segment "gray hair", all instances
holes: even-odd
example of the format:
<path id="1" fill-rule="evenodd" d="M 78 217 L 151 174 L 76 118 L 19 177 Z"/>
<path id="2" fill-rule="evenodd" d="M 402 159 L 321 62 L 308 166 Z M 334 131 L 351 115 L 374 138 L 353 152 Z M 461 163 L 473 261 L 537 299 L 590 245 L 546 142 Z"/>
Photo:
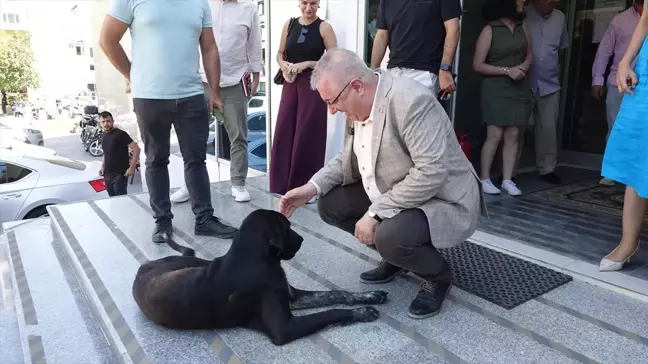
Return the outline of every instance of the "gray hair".
<path id="1" fill-rule="evenodd" d="M 351 51 L 343 48 L 333 48 L 326 51 L 325 53 L 316 64 L 311 75 L 311 89 L 316 90 L 318 83 L 322 77 L 326 77 L 330 80 L 338 80 L 345 83 L 354 78 L 366 79 L 374 73 L 371 70 L 358 55 Z"/>

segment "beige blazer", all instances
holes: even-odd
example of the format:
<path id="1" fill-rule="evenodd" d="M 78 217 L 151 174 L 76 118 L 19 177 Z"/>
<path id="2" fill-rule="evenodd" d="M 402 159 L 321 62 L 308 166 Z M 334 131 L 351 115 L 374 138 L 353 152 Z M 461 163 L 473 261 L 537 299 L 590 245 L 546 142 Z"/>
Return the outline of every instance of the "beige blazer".
<path id="1" fill-rule="evenodd" d="M 420 208 L 427 216 L 432 244 L 438 248 L 447 248 L 455 246 L 466 240 L 475 231 L 480 212 L 487 214 L 476 172 L 460 148 L 451 123 L 445 111 L 430 90 L 419 83 L 408 78 L 391 76 L 388 72 L 381 72 L 374 108 L 372 155 L 376 185 L 382 195 L 368 209 L 384 219 L 390 219 L 405 209 Z M 353 122 L 348 118 L 343 150 L 311 179 L 320 187 L 322 195 L 337 186 L 351 184 L 361 180 L 357 159 L 353 151 Z"/>

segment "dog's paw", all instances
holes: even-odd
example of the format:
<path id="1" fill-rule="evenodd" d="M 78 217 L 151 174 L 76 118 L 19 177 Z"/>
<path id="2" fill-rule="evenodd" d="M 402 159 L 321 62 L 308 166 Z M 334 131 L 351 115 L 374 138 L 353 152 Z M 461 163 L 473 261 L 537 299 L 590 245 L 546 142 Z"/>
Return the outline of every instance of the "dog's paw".
<path id="1" fill-rule="evenodd" d="M 377 320 L 379 317 L 379 311 L 372 307 L 364 307 L 360 308 L 356 308 L 352 309 L 354 321 L 357 322 L 371 322 Z"/>
<path id="2" fill-rule="evenodd" d="M 384 291 L 371 291 L 367 292 L 363 292 L 358 295 L 360 299 L 358 303 L 367 304 L 382 304 L 387 300 L 388 292 Z"/>

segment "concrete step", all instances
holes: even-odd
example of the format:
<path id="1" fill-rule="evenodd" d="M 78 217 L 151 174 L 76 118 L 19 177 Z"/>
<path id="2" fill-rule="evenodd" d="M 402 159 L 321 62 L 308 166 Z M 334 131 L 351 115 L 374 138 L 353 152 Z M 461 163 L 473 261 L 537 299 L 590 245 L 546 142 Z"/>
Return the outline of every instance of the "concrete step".
<path id="1" fill-rule="evenodd" d="M 509 311 L 454 287 L 441 314 L 426 320 L 412 320 L 406 316 L 407 308 L 417 289 L 415 281 L 400 278 L 380 287 L 390 292 L 389 301 L 379 307 L 381 319 L 372 323 L 329 328 L 317 334 L 281 347 L 274 346 L 264 335 L 242 328 L 214 331 L 175 331 L 155 326 L 141 314 L 131 295 L 132 281 L 141 262 L 177 253 L 166 246 L 150 243 L 153 222 L 146 193 L 101 200 L 50 207 L 55 243 L 42 246 L 32 242 L 50 241 L 36 234 L 41 230 L 25 225 L 25 231 L 13 230 L 20 250 L 39 325 L 47 363 L 96 363 L 111 359 L 127 363 L 413 363 L 609 363 L 648 362 L 648 304 L 580 282 L 570 283 Z M 355 291 L 375 289 L 357 281 L 361 272 L 372 268 L 380 256 L 360 244 L 351 236 L 323 223 L 312 208 L 300 208 L 291 220 L 295 228 L 305 239 L 302 249 L 293 260 L 284 264 L 289 280 L 297 287 L 308 289 L 340 288 Z M 243 204 L 235 203 L 231 197 L 229 182 L 212 186 L 212 198 L 216 216 L 237 226 L 248 213 L 258 208 L 275 208 L 279 200 L 261 190 L 251 187 L 252 202 Z M 194 247 L 200 256 L 210 259 L 227 251 L 231 241 L 193 236 L 193 216 L 188 203 L 173 206 L 175 231 L 179 243 Z M 78 291 L 83 291 L 94 316 L 79 308 Z M 103 346 L 96 346 L 96 337 L 88 327 L 104 327 Z M 47 312 L 79 313 L 71 319 L 63 319 Z M 81 355 L 68 348 L 73 344 L 84 349 Z M 67 335 L 67 342 L 58 344 L 56 335 Z M 72 268 L 79 282 L 67 278 Z M 31 258 L 30 248 L 37 252 L 38 259 Z"/>
<path id="2" fill-rule="evenodd" d="M 93 314 L 65 255 L 62 251 L 60 243 L 53 241 L 50 218 L 43 218 L 26 221 L 7 228 L 6 235 L 6 245 L 11 269 L 17 327 L 20 334 L 20 349 L 25 362 L 38 363 L 118 363 L 104 334 Z M 19 357 L 15 356 L 7 363 L 19 363 Z"/>

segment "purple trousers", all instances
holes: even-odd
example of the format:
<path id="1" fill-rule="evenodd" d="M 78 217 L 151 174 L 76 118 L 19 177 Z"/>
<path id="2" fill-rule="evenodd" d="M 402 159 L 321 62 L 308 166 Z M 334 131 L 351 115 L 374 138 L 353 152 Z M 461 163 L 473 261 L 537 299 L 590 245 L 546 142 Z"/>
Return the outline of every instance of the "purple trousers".
<path id="1" fill-rule="evenodd" d="M 288 191 L 307 183 L 313 175 L 323 167 L 326 149 L 327 131 L 327 106 L 317 91 L 311 89 L 310 84 L 311 69 L 308 69 L 300 73 L 293 83 L 284 82 L 272 147 L 269 178 L 270 182 L 270 192 L 283 195 Z"/>

